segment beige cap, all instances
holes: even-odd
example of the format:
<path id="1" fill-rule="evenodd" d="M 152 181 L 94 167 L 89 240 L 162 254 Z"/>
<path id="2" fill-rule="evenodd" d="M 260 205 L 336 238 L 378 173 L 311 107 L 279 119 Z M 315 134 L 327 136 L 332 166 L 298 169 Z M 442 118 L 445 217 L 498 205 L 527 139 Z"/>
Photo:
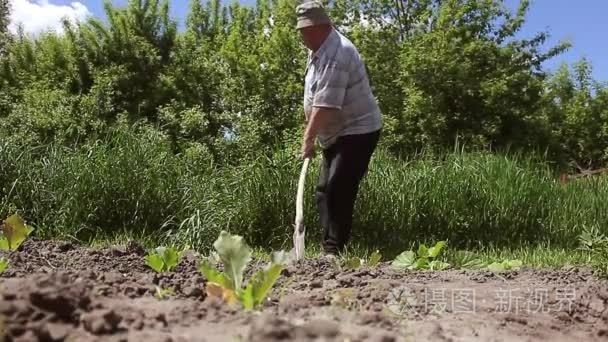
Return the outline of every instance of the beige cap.
<path id="1" fill-rule="evenodd" d="M 331 21 L 324 8 L 321 2 L 316 0 L 310 0 L 303 3 L 296 8 L 297 20 L 297 30 L 305 27 L 320 25 L 325 24 L 331 24 Z"/>

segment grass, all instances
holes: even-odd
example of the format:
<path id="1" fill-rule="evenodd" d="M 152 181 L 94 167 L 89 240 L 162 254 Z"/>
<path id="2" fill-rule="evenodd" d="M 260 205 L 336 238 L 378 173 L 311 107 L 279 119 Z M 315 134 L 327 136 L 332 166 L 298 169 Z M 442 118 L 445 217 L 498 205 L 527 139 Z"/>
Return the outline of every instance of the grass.
<path id="1" fill-rule="evenodd" d="M 480 260 L 486 263 L 491 263 L 497 261 L 518 259 L 527 266 L 542 268 L 560 268 L 566 266 L 588 266 L 591 260 L 589 252 L 579 249 L 570 249 L 539 245 L 521 246 L 515 248 L 503 247 L 500 248 L 488 246 L 480 248 L 467 250 L 478 256 Z M 350 246 L 340 257 L 341 260 L 346 260 L 350 258 L 355 257 L 367 260 L 374 251 L 361 246 Z M 452 261 L 458 249 L 447 246 L 444 252 L 442 260 Z M 320 257 L 322 254 L 318 248 L 310 248 L 307 252 L 307 257 Z M 417 251 L 418 242 L 405 249 Z M 383 255 L 382 260 L 384 262 L 394 260 L 392 256 L 388 257 Z M 426 246 L 433 245 L 431 243 Z"/>
<path id="2" fill-rule="evenodd" d="M 264 251 L 291 248 L 297 183 L 301 162 L 287 151 L 278 151 L 272 158 L 262 157 L 229 167 L 217 167 L 201 154 L 174 154 L 168 141 L 156 134 L 138 135 L 128 131 L 118 131 L 104 140 L 73 149 L 56 145 L 23 146 L 9 138 L 0 138 L 0 216 L 6 216 L 16 211 L 36 228 L 38 237 L 72 239 L 89 243 L 114 243 L 132 239 L 143 241 L 148 248 L 167 243 L 188 244 L 202 252 L 207 252 L 222 229 L 245 237 L 249 245 Z M 362 185 L 357 203 L 351 250 L 355 254 L 379 249 L 386 260 L 420 242 L 446 240 L 451 248 L 476 250 L 490 257 L 517 255 L 523 261 L 539 265 L 585 262 L 584 255 L 576 252 L 578 237 L 584 229 L 595 229 L 608 236 L 607 177 L 601 177 L 564 184 L 559 183 L 548 165 L 541 160 L 527 156 L 456 152 L 437 157 L 425 156 L 408 161 L 398 160 L 380 150 L 371 162 L 369 174 Z M 318 166 L 317 157 L 309 169 L 304 213 L 309 254 L 317 253 L 321 235 L 314 203 L 314 188 Z"/>

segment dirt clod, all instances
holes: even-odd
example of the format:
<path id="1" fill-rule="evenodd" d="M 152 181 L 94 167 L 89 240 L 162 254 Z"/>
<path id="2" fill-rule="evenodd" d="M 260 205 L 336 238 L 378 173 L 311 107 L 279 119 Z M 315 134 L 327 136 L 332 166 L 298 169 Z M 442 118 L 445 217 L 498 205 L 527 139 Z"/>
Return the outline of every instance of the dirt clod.
<path id="1" fill-rule="evenodd" d="M 97 335 L 102 334 L 110 334 L 116 331 L 118 326 L 121 321 L 121 317 L 112 310 L 100 310 L 85 314 L 81 317 L 81 320 L 85 329 L 90 332 Z"/>
<path id="2" fill-rule="evenodd" d="M 62 341 L 69 335 L 70 331 L 72 331 L 74 327 L 70 325 L 64 324 L 52 323 L 50 323 L 46 325 L 46 332 L 48 335 L 51 341 Z"/>

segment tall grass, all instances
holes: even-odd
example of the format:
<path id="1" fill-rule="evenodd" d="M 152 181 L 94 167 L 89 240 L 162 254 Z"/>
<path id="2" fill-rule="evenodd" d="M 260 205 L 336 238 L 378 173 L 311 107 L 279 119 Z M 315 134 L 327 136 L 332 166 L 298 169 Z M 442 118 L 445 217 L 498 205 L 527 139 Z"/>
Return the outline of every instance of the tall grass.
<path id="1" fill-rule="evenodd" d="M 559 183 L 546 165 L 532 157 L 503 156 L 486 153 L 454 153 L 439 159 L 419 159 L 405 164 L 379 154 L 372 164 L 372 170 L 364 187 L 358 211 L 359 226 L 370 229 L 359 229 L 359 238 L 377 242 L 381 246 L 392 245 L 397 247 L 415 240 L 436 239 L 448 239 L 453 246 L 470 247 L 477 245 L 515 246 L 530 243 L 545 243 L 571 247 L 576 243 L 576 237 L 584 227 L 598 227 L 606 231 L 607 205 L 602 199 L 608 194 L 608 184 L 605 178 L 564 185 Z"/>
<path id="2" fill-rule="evenodd" d="M 209 249 L 221 229 L 244 235 L 251 245 L 266 248 L 290 248 L 295 210 L 295 195 L 301 164 L 292 154 L 281 150 L 273 156 L 244 161 L 238 166 L 217 167 L 201 154 L 173 154 L 170 144 L 162 136 L 118 131 L 108 138 L 76 149 L 51 145 L 38 147 L 26 146 L 0 137 L 0 215 L 5 216 L 18 210 L 36 229 L 40 237 L 70 238 L 87 241 L 124 236 L 141 237 L 147 241 L 187 243 L 202 250 Z M 424 157 L 409 161 L 398 160 L 379 150 L 371 162 L 369 174 L 362 184 L 356 208 L 353 242 L 360 246 L 380 249 L 387 255 L 409 248 L 414 241 L 447 239 L 452 247 L 519 247 L 532 244 L 560 248 L 575 248 L 581 229 L 593 227 L 606 234 L 608 217 L 608 181 L 604 178 L 560 184 L 544 162 L 531 157 L 494 155 L 487 153 L 453 153 L 438 157 Z M 316 158 L 310 166 L 304 211 L 309 245 L 318 243 L 321 233 L 315 208 L 314 194 L 318 165 Z"/>

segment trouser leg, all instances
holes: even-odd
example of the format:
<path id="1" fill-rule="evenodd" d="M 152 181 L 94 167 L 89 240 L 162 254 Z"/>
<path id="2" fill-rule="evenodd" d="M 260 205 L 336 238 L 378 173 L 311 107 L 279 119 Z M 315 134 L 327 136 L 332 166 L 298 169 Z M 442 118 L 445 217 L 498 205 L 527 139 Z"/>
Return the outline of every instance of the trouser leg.
<path id="1" fill-rule="evenodd" d="M 350 238 L 352 229 L 353 213 L 360 182 L 367 171 L 369 162 L 378 142 L 380 131 L 368 134 L 354 135 L 340 137 L 336 143 L 323 153 L 323 162 L 317 188 L 317 200 L 321 221 L 324 231 L 323 246 L 326 252 L 337 253 L 342 250 Z"/>

